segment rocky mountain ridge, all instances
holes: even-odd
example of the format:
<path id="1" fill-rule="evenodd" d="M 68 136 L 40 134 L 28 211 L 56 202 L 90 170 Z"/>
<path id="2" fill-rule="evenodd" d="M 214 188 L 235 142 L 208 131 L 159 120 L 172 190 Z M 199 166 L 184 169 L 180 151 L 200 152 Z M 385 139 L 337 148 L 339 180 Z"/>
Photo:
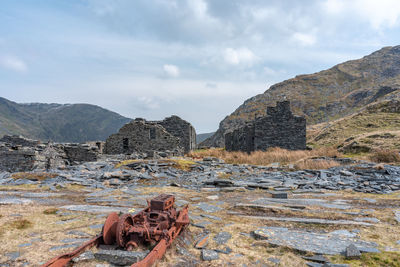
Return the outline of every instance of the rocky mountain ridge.
<path id="1" fill-rule="evenodd" d="M 216 133 L 201 144 L 205 146 L 224 146 L 224 134 L 250 121 L 256 116 L 264 115 L 267 106 L 274 106 L 276 102 L 286 99 L 291 101 L 291 108 L 295 114 L 305 116 L 309 125 L 334 120 L 356 112 L 368 104 L 389 99 L 395 99 L 400 97 L 400 46 L 386 47 L 360 59 L 345 62 L 328 69 L 313 74 L 299 75 L 294 78 L 278 83 L 272 86 L 262 94 L 257 95 L 247 100 L 221 122 Z"/>

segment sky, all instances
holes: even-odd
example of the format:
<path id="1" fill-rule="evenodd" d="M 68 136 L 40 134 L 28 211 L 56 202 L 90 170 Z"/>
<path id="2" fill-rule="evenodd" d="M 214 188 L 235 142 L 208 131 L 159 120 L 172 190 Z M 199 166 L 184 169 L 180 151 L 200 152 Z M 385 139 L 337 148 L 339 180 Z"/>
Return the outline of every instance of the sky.
<path id="1" fill-rule="evenodd" d="M 151 120 L 160 119 L 175 114 L 192 123 L 198 133 L 215 131 L 223 118 L 231 113 L 248 98 L 264 92 L 273 84 L 301 74 L 314 73 L 345 61 L 362 57 L 385 46 L 400 45 L 400 0 L 275 0 L 110 0 L 0 0 L 0 96 L 19 103 L 35 102 L 54 103 L 86 103 L 98 105 L 130 118 L 141 117 Z"/>

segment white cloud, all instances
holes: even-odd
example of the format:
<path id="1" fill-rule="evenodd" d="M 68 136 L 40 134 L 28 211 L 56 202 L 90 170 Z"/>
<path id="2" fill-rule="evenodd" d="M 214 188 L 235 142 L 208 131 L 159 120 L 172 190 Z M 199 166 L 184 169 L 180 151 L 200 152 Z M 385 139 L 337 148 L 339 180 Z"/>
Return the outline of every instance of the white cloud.
<path id="1" fill-rule="evenodd" d="M 171 77 L 178 77 L 180 75 L 180 71 L 178 67 L 174 65 L 167 64 L 166 63 L 163 67 L 165 74 L 166 74 Z"/>
<path id="2" fill-rule="evenodd" d="M 344 10 L 345 6 L 345 5 L 344 1 L 340 0 L 328 0 L 323 3 L 323 7 L 327 13 L 335 14 L 339 14 L 340 13 Z"/>
<path id="3" fill-rule="evenodd" d="M 199 18 L 203 18 L 206 17 L 207 13 L 207 3 L 206 3 L 202 0 L 191 0 L 187 2 L 189 3 L 188 4 L 193 13 Z"/>
<path id="4" fill-rule="evenodd" d="M 143 105 L 144 108 L 149 109 L 158 109 L 160 106 L 158 102 L 154 98 L 145 96 L 142 96 L 138 98 L 139 102 Z"/>
<path id="5" fill-rule="evenodd" d="M 275 70 L 271 68 L 266 66 L 266 67 L 263 68 L 264 73 L 269 76 L 273 76 L 277 74 L 277 70 L 276 72 Z"/>
<path id="6" fill-rule="evenodd" d="M 378 29 L 384 27 L 392 27 L 398 24 L 400 15 L 400 2 L 397 0 L 378 0 L 380 1 L 372 0 L 358 0 L 354 3 L 356 3 L 356 8 L 365 18 L 369 19 L 370 23 L 374 29 Z"/>
<path id="7" fill-rule="evenodd" d="M 293 40 L 303 46 L 311 46 L 315 44 L 316 42 L 316 38 L 313 34 L 309 34 L 297 32 L 292 35 Z"/>
<path id="8" fill-rule="evenodd" d="M 357 17 L 369 23 L 371 27 L 377 30 L 384 28 L 390 28 L 395 26 L 399 24 L 400 18 L 400 1 L 396 0 L 356 0 L 352 1 L 342 0 L 328 0 L 323 3 L 323 8 L 328 14 L 335 15 L 344 15 L 351 16 L 352 19 L 357 18 Z"/>
<path id="9" fill-rule="evenodd" d="M 19 72 L 25 72 L 27 69 L 27 65 L 25 62 L 18 58 L 11 56 L 5 56 L 0 58 L 0 66 L 7 69 Z"/>
<path id="10" fill-rule="evenodd" d="M 234 65 L 244 64 L 251 65 L 257 61 L 258 59 L 252 51 L 247 48 L 234 49 L 232 48 L 226 48 L 223 53 L 224 60 L 228 63 Z"/>

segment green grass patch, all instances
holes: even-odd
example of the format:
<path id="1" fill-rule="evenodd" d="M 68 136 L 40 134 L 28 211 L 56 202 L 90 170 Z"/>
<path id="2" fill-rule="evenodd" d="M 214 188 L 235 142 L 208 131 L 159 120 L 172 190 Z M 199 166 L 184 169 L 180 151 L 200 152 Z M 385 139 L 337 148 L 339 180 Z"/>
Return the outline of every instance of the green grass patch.
<path id="1" fill-rule="evenodd" d="M 16 229 L 21 230 L 29 228 L 33 226 L 33 223 L 28 220 L 24 219 L 17 219 L 19 220 L 12 221 L 8 223 L 8 227 Z"/>
<path id="2" fill-rule="evenodd" d="M 58 209 L 56 208 L 50 208 L 45 210 L 44 209 L 43 214 L 48 215 L 53 215 L 57 213 Z"/>
<path id="3" fill-rule="evenodd" d="M 373 267 L 377 266 L 394 267 L 400 267 L 400 253 L 396 252 L 382 252 L 380 253 L 363 253 L 359 259 L 350 260 L 346 260 L 343 256 L 335 256 L 331 257 L 332 262 L 337 263 L 344 263 L 348 264 L 353 267 Z"/>

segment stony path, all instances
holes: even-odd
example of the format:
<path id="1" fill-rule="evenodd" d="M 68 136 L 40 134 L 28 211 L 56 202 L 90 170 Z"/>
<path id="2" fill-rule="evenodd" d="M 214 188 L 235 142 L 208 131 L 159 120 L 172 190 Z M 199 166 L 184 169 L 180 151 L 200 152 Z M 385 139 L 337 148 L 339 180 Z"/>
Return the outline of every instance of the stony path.
<path id="1" fill-rule="evenodd" d="M 0 246 L 0 266 L 37 266 L 52 257 L 71 250 L 89 238 L 99 233 L 108 213 L 113 211 L 134 212 L 146 207 L 146 200 L 163 193 L 173 193 L 176 197 L 178 207 L 189 204 L 191 224 L 185 233 L 169 250 L 158 266 L 307 266 L 322 266 L 321 260 L 344 264 L 357 264 L 370 255 L 395 262 L 400 256 L 400 192 L 396 192 L 400 179 L 400 168 L 387 166 L 383 169 L 376 169 L 366 164 L 319 171 L 282 172 L 269 167 L 235 166 L 214 161 L 204 161 L 182 168 L 173 161 L 158 161 L 132 162 L 123 168 L 115 168 L 116 162 L 85 163 L 65 170 L 54 170 L 56 177 L 35 181 L 34 175 L 28 175 L 29 179 L 14 179 L 11 174 L 0 173 L 0 237 L 3 242 Z M 116 250 L 106 250 L 99 248 L 86 253 L 77 260 L 74 266 L 101 266 L 126 265 L 144 256 L 146 251 L 129 254 Z M 361 257 L 348 255 L 347 259 L 342 255 L 351 251 L 352 244 Z"/>

